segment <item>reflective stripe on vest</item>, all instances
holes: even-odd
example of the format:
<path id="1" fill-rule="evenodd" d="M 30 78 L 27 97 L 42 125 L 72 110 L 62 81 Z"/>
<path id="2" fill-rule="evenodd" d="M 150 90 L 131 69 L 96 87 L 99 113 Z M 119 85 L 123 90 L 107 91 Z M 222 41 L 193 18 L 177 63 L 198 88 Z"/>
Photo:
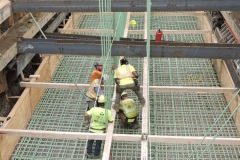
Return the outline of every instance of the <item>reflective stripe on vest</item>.
<path id="1" fill-rule="evenodd" d="M 94 90 L 94 87 L 100 87 L 99 83 L 99 79 L 95 79 L 90 86 L 87 93 L 86 92 L 86 96 L 90 98 L 91 99 L 95 100 L 97 96 L 97 94 Z"/>
<path id="2" fill-rule="evenodd" d="M 129 113 L 137 111 L 136 110 L 136 105 L 133 103 L 132 102 L 128 108 L 125 104 L 124 106 L 124 104 L 121 100 L 120 104 L 123 106 L 123 111 L 125 116 L 128 117 L 129 115 Z M 131 102 L 131 99 L 128 99 L 124 100 L 125 103 L 127 103 Z M 135 114 L 134 118 L 136 116 Z"/>
<path id="3" fill-rule="evenodd" d="M 125 65 L 125 68 L 124 73 L 120 73 L 122 72 L 119 70 L 123 68 L 117 68 L 116 71 L 117 78 L 121 79 L 126 78 L 131 78 L 132 76 L 132 72 L 131 74 L 129 65 Z"/>

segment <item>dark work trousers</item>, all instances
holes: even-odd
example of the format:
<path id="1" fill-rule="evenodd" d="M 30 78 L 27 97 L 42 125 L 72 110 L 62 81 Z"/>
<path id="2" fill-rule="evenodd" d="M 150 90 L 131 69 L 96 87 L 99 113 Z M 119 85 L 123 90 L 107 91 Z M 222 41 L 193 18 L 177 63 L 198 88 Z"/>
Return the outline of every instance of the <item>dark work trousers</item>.
<path id="1" fill-rule="evenodd" d="M 116 90 L 116 94 L 115 105 L 114 103 L 115 107 L 118 107 L 120 102 L 120 98 L 123 91 L 127 89 L 130 89 L 134 91 L 142 105 L 145 104 L 145 100 L 142 93 L 140 91 L 140 87 L 139 83 L 138 85 L 135 85 L 135 83 L 131 83 L 133 84 L 123 85 L 117 85 Z"/>
<path id="2" fill-rule="evenodd" d="M 102 140 L 96 140 L 96 144 L 94 152 L 94 156 L 99 156 L 101 148 Z M 88 140 L 87 147 L 87 152 L 88 154 L 92 154 L 92 149 L 94 140 Z"/>

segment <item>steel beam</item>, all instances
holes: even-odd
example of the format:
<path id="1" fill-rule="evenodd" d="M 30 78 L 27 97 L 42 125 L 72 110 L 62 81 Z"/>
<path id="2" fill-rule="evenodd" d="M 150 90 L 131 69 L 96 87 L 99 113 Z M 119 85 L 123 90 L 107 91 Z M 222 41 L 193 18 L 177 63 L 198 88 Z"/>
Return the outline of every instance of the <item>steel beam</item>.
<path id="1" fill-rule="evenodd" d="M 99 12 L 99 2 L 97 1 L 75 0 L 55 1 L 45 0 L 47 1 L 37 1 L 33 0 L 27 1 L 19 1 L 17 0 L 13 2 L 13 11 L 16 12 Z M 180 0 L 152 0 L 151 11 L 210 11 L 214 10 L 221 11 L 236 11 L 240 10 L 240 1 L 238 0 Z M 146 12 L 146 0 L 131 0 L 121 1 L 113 0 L 111 3 L 111 10 L 114 12 Z"/>
<path id="2" fill-rule="evenodd" d="M 35 55 L 36 54 L 26 54 L 20 58 L 17 62 L 16 65 L 17 65 L 17 69 L 16 76 L 18 76 L 31 60 Z M 48 27 L 46 30 L 46 32 L 54 32 L 59 25 L 64 19 L 67 15 L 67 13 L 60 13 L 56 18 Z"/>
<path id="3" fill-rule="evenodd" d="M 201 58 L 224 59 L 240 59 L 240 44 L 227 44 L 205 43 L 187 43 L 165 42 L 160 43 L 156 42 L 151 42 L 151 57 L 187 58 Z M 18 51 L 21 53 L 39 53 L 58 54 L 81 55 L 101 55 L 101 41 L 97 40 L 59 40 L 47 39 L 48 40 L 40 39 L 21 39 L 18 44 Z M 146 42 L 139 42 L 123 40 L 124 41 L 113 41 L 112 50 L 111 49 L 112 56 L 127 56 L 146 57 Z"/>

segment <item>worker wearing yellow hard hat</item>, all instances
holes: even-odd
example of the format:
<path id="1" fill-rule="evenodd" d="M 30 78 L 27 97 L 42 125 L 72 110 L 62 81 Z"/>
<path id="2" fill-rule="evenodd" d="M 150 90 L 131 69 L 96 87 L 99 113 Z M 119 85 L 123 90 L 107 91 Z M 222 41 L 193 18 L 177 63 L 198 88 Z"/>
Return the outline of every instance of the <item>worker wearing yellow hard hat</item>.
<path id="1" fill-rule="evenodd" d="M 105 108 L 105 99 L 104 95 L 102 95 L 98 98 L 97 103 L 98 103 L 97 106 L 99 107 L 95 107 L 86 112 L 84 116 L 90 125 L 90 127 L 89 131 L 93 133 L 104 133 L 105 130 L 107 126 L 107 124 L 106 122 L 112 123 L 113 122 L 113 118 L 112 114 L 110 110 Z M 96 143 L 94 153 L 92 152 L 93 144 L 94 140 L 88 140 L 87 145 L 87 157 L 90 158 L 100 158 L 101 156 L 100 152 L 101 148 L 102 140 L 96 140 Z"/>
<path id="2" fill-rule="evenodd" d="M 132 129 L 136 129 L 140 127 L 139 126 L 137 119 L 138 113 L 136 105 L 133 99 L 128 98 L 126 92 L 123 92 L 121 95 L 121 100 L 119 108 L 119 110 L 118 114 L 120 118 L 120 120 L 119 122 L 121 126 L 125 128 L 128 127 Z"/>
<path id="3" fill-rule="evenodd" d="M 135 28 L 137 23 L 136 22 L 135 20 L 130 20 L 129 24 L 132 29 L 134 29 Z"/>

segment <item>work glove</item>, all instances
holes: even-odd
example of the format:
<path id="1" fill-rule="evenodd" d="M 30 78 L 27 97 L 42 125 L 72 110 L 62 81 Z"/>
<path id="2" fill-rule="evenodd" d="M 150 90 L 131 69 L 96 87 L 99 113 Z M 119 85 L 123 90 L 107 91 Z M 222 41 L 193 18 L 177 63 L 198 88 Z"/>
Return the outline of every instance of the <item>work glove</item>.
<path id="1" fill-rule="evenodd" d="M 118 86 L 120 84 L 120 80 L 117 78 L 116 77 L 115 82 Z"/>
<path id="2" fill-rule="evenodd" d="M 133 80 L 136 86 L 138 85 L 138 79 L 134 78 L 133 79 Z"/>

